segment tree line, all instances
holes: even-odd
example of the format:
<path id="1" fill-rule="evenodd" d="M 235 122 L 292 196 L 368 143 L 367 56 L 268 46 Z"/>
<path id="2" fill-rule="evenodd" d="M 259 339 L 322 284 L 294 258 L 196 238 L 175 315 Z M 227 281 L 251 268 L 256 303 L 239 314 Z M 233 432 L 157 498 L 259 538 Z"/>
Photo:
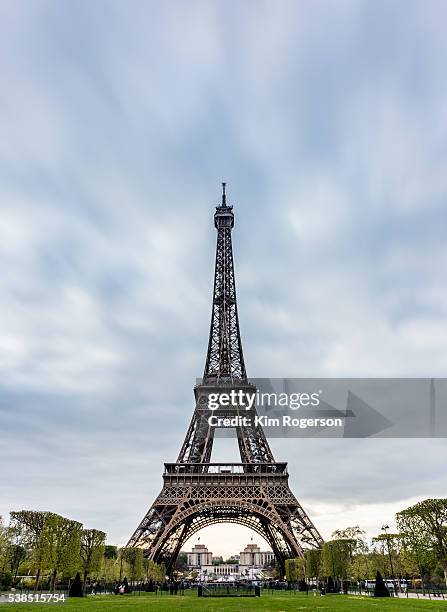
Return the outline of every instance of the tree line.
<path id="1" fill-rule="evenodd" d="M 385 529 L 368 543 L 364 539 L 365 532 L 358 526 L 333 531 L 331 540 L 324 543 L 322 549 L 306 550 L 304 558 L 286 560 L 286 577 L 289 582 L 297 582 L 305 580 L 332 581 L 341 584 L 346 581 L 360 581 L 368 579 L 375 579 L 377 571 L 385 576 L 397 578 L 416 578 L 426 583 L 439 583 L 443 581 L 447 586 L 447 499 L 427 499 L 396 514 L 397 533 L 390 533 Z"/>
<path id="2" fill-rule="evenodd" d="M 165 582 L 165 567 L 143 558 L 143 551 L 138 548 L 120 548 L 106 544 L 106 532 L 94 529 L 85 529 L 81 523 L 50 512 L 22 510 L 11 512 L 9 525 L 5 525 L 0 516 L 0 589 L 6 590 L 19 582 L 37 590 L 41 582 L 45 588 L 55 589 L 59 581 L 68 582 L 79 572 L 85 586 L 89 580 L 111 583 L 127 578 L 133 583 L 142 581 Z M 313 579 L 320 581 L 330 579 L 339 583 L 374 579 L 377 571 L 388 577 L 416 577 L 425 582 L 439 582 L 443 579 L 447 586 L 447 499 L 427 499 L 396 514 L 397 533 L 390 533 L 386 530 L 367 543 L 359 526 L 336 530 L 322 548 L 306 550 L 304 558 L 286 560 L 286 577 L 289 582 Z"/>
<path id="3" fill-rule="evenodd" d="M 131 582 L 147 581 L 165 582 L 165 567 L 143 558 L 142 549 L 112 546 L 106 544 L 106 533 L 96 529 L 85 529 L 81 523 L 51 512 L 22 510 L 10 512 L 10 522 L 7 526 L 0 516 L 0 589 L 7 590 L 21 581 L 26 586 L 38 589 L 40 584 L 54 591 L 59 581 L 67 582 L 73 579 L 78 571 L 81 575 L 84 586 L 90 581 L 100 581 L 111 583 L 128 577 Z"/>

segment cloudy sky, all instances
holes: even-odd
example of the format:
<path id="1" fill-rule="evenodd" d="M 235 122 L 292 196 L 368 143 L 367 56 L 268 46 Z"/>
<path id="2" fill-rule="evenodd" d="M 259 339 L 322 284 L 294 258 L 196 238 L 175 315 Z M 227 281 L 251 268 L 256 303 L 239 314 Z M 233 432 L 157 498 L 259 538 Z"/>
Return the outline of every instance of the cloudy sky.
<path id="1" fill-rule="evenodd" d="M 447 364 L 446 287 L 447 94 L 445 25 L 447 10 L 444 2 L 317 1 L 247 2 L 42 1 L 0 1 L 0 515 L 21 508 L 49 509 L 108 532 L 110 542 L 123 545 L 161 488 L 162 462 L 175 460 L 193 410 L 193 383 L 203 370 L 209 324 L 215 236 L 211 218 L 224 179 L 237 216 L 234 238 L 241 328 L 248 372 L 251 377 L 444 376 Z M 336 528 L 359 523 L 371 536 L 401 508 L 426 496 L 446 496 L 445 440 L 275 440 L 271 443 L 277 459 L 288 460 L 293 490 L 326 538 Z M 202 539 L 216 554 L 238 552 L 251 536 L 236 526 L 223 532 L 211 527 Z M 236 459 L 231 441 L 217 440 L 215 460 Z"/>

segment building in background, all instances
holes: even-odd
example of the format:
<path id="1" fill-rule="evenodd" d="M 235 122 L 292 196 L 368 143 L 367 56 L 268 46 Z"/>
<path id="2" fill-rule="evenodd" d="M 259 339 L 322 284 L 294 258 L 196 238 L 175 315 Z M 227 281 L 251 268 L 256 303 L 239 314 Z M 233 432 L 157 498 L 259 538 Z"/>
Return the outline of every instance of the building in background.
<path id="1" fill-rule="evenodd" d="M 192 551 L 187 553 L 187 563 L 190 570 L 199 570 L 203 566 L 211 566 L 213 561 L 213 557 L 212 552 L 209 552 L 206 546 L 202 544 L 196 544 L 192 549 Z"/>
<path id="2" fill-rule="evenodd" d="M 227 563 L 223 562 L 222 556 L 214 556 L 207 548 L 204 544 L 197 544 L 193 547 L 191 552 L 187 552 L 187 562 L 189 570 L 198 572 L 199 580 L 222 580 L 253 579 L 261 575 L 263 569 L 275 559 L 273 551 L 261 551 L 260 547 L 256 544 L 251 543 L 247 545 L 239 555 L 233 555 Z"/>
<path id="3" fill-rule="evenodd" d="M 201 570 L 201 574 L 209 579 L 214 580 L 218 580 L 219 578 L 231 580 L 235 580 L 240 578 L 240 570 L 238 564 L 228 563 L 224 563 L 222 564 L 214 565 L 202 566 Z"/>
<path id="4" fill-rule="evenodd" d="M 261 551 L 259 545 L 251 543 L 246 546 L 244 550 L 240 552 L 239 560 L 240 566 L 249 567 L 261 568 L 265 566 L 271 562 L 275 557 L 273 551 Z"/>

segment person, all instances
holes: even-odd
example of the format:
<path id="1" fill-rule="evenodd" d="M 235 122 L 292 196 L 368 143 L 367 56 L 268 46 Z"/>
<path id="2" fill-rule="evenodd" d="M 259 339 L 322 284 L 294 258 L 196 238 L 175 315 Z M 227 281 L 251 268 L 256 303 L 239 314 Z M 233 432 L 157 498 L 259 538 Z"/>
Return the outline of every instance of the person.
<path id="1" fill-rule="evenodd" d="M 123 584 L 122 583 L 119 587 L 119 594 L 122 595 L 124 594 L 125 590 L 125 588 Z"/>

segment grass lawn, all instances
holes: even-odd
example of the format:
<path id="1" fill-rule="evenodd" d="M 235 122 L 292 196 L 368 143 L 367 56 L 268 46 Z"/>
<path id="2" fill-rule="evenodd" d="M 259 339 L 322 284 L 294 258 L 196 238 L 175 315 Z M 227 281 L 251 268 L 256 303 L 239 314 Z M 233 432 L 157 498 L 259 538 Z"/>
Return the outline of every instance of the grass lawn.
<path id="1" fill-rule="evenodd" d="M 37 611 L 60 609 L 69 611 L 102 612 L 144 612 L 148 611 L 161 612 L 181 612 L 206 611 L 213 612 L 223 610 L 230 612 L 296 612 L 304 610 L 324 611 L 328 612 L 337 611 L 343 612 L 358 611 L 404 610 L 408 612 L 430 610 L 447 612 L 447 601 L 429 601 L 413 599 L 377 599 L 366 597 L 337 595 L 317 596 L 279 592 L 272 595 L 265 592 L 258 598 L 199 598 L 195 590 L 181 596 L 171 596 L 167 594 L 157 597 L 153 594 L 120 596 L 95 596 L 82 599 L 72 599 L 62 603 L 32 603 L 4 604 L 4 611 L 22 611 L 31 610 Z"/>

